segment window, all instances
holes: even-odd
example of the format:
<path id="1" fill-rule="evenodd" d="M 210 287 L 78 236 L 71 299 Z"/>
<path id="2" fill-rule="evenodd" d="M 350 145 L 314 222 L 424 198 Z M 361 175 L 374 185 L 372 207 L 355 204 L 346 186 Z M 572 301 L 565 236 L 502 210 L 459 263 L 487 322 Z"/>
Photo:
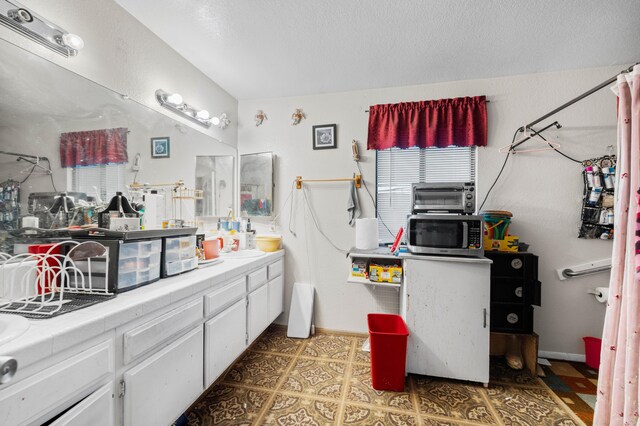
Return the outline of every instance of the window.
<path id="1" fill-rule="evenodd" d="M 124 191 L 124 164 L 111 164 L 107 165 L 68 168 L 71 192 L 83 192 L 92 197 L 98 197 L 103 201 L 109 201 L 109 198 L 119 191 Z"/>
<path id="2" fill-rule="evenodd" d="M 400 227 L 406 226 L 406 220 L 411 211 L 411 183 L 426 182 L 476 182 L 476 147 L 449 147 L 423 149 L 417 148 L 402 149 L 394 148 L 378 151 L 376 158 L 376 209 L 377 213 L 380 239 L 384 241 L 392 240 Z"/>

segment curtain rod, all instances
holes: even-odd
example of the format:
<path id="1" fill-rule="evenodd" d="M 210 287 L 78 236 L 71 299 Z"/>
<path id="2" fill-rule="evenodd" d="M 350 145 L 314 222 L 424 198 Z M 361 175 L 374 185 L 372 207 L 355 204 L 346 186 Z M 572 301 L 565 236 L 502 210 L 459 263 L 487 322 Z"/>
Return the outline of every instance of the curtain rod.
<path id="1" fill-rule="evenodd" d="M 635 65 L 639 65 L 640 61 L 623 70 L 619 73 L 607 80 L 583 93 L 537 119 L 519 129 L 521 131 L 525 131 L 533 126 L 565 109 L 596 92 L 608 86 L 617 81 L 617 78 L 620 74 L 632 72 Z M 530 139 L 530 136 L 523 139 L 514 145 L 510 148 L 513 149 Z"/>
<path id="2" fill-rule="evenodd" d="M 490 103 L 490 100 L 488 99 L 486 99 L 486 103 Z M 370 110 L 365 110 L 364 112 L 368 113 Z"/>

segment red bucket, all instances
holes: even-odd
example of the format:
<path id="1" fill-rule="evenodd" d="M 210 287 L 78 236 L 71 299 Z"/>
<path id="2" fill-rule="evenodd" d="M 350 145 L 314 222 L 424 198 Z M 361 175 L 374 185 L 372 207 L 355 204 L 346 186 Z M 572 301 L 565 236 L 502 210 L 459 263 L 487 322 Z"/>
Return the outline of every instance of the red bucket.
<path id="1" fill-rule="evenodd" d="M 599 370 L 602 341 L 600 338 L 590 337 L 583 337 L 585 345 L 586 364 L 591 368 Z"/>

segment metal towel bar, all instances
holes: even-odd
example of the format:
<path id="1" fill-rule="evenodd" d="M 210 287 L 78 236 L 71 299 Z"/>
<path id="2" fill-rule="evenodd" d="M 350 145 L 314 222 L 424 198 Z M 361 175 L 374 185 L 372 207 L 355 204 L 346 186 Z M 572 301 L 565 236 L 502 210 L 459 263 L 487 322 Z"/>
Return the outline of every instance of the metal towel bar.
<path id="1" fill-rule="evenodd" d="M 598 267 L 584 270 L 576 272 L 571 269 L 565 269 L 562 271 L 562 275 L 567 278 L 577 277 L 591 274 L 600 272 L 604 272 L 610 270 L 611 266 L 607 265 L 607 266 Z"/>
<path id="2" fill-rule="evenodd" d="M 355 182 L 356 188 L 360 188 L 362 181 L 362 177 L 359 173 L 352 178 L 344 178 L 322 179 L 302 179 L 302 176 L 297 176 L 295 180 L 296 188 L 301 190 L 303 182 L 334 182 L 351 181 Z"/>

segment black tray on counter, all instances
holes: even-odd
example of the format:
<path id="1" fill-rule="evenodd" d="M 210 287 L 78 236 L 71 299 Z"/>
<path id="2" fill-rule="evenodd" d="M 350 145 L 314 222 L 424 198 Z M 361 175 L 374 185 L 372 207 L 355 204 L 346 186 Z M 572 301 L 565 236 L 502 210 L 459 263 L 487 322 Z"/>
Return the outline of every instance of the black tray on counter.
<path id="1" fill-rule="evenodd" d="M 196 235 L 197 227 L 191 227 L 189 228 L 177 228 L 159 229 L 147 230 L 125 231 L 116 231 L 99 228 L 91 228 L 75 230 L 68 230 L 71 238 L 77 237 L 84 238 L 90 237 L 95 238 L 102 238 L 119 239 L 125 241 L 144 239 L 168 237 L 191 235 Z"/>

